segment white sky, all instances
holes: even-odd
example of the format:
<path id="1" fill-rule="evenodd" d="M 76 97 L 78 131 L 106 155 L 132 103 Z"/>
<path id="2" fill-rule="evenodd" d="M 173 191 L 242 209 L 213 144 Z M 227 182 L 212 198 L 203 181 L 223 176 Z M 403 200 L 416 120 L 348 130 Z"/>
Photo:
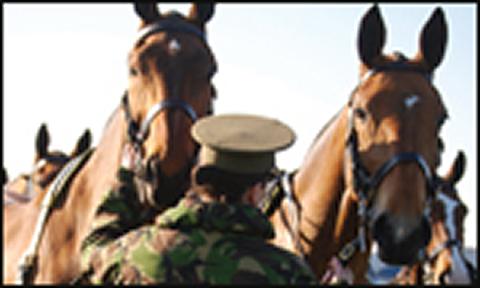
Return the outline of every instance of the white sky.
<path id="1" fill-rule="evenodd" d="M 81 133 L 87 128 L 91 129 L 96 145 L 108 117 L 119 102 L 121 95 L 127 84 L 127 54 L 133 42 L 139 22 L 131 4 L 3 4 L 3 152 L 4 166 L 11 177 L 29 171 L 34 158 L 35 136 L 41 123 L 47 123 L 51 136 L 51 148 L 70 152 Z M 278 163 L 281 168 L 292 170 L 299 166 L 311 142 L 322 126 L 347 100 L 350 92 L 357 83 L 358 61 L 355 43 L 360 19 L 371 4 L 217 4 L 214 16 L 207 26 L 209 42 L 217 58 L 219 71 L 214 80 L 219 96 L 215 104 L 216 113 L 241 112 L 260 114 L 281 119 L 297 132 L 297 141 L 294 146 L 279 155 Z M 466 241 L 468 246 L 477 247 L 477 83 L 477 17 L 475 4 L 441 4 L 446 14 L 449 32 L 446 56 L 436 72 L 434 82 L 441 94 L 450 116 L 442 130 L 446 148 L 440 169 L 442 175 L 452 162 L 458 150 L 463 149 L 468 157 L 466 174 L 458 186 L 461 196 L 470 209 L 466 224 Z M 431 4 L 380 4 L 387 30 L 386 53 L 398 50 L 411 57 L 416 53 L 420 30 L 437 5 Z M 165 11 L 175 8 L 185 13 L 190 7 L 186 4 L 160 4 L 159 9 Z"/>

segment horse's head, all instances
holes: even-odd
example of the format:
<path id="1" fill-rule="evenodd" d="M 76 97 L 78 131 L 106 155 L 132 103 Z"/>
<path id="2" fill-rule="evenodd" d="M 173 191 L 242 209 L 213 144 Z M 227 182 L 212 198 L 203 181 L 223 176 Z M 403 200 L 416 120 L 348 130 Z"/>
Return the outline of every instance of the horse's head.
<path id="1" fill-rule="evenodd" d="M 464 153 L 459 151 L 458 155 L 450 169 L 444 177 L 440 179 L 437 188 L 436 198 L 432 205 L 431 213 L 432 237 L 427 249 L 428 255 L 428 266 L 433 274 L 433 281 L 438 284 L 455 283 L 460 284 L 465 284 L 472 283 L 470 268 L 468 262 L 463 254 L 464 232 L 464 221 L 468 211 L 466 206 L 459 196 L 455 185 L 462 177 L 465 169 L 466 159 Z"/>
<path id="2" fill-rule="evenodd" d="M 359 200 L 359 204 L 368 211 L 366 218 L 374 239 L 379 245 L 379 254 L 381 259 L 392 264 L 406 264 L 415 261 L 419 253 L 429 242 L 431 233 L 425 210 L 434 191 L 432 173 L 440 162 L 440 144 L 439 132 L 447 113 L 440 96 L 432 83 L 432 75 L 444 56 L 447 36 L 446 20 L 441 9 L 436 9 L 421 33 L 418 54 L 411 60 L 398 53 L 382 55 L 386 32 L 379 9 L 375 4 L 362 19 L 358 39 L 358 50 L 361 61 L 360 75 L 362 80 L 352 94 L 349 104 L 349 126 L 347 145 L 350 157 L 348 177 L 352 177 Z"/>
<path id="3" fill-rule="evenodd" d="M 181 180 L 184 184 L 188 179 L 191 167 L 195 161 L 198 147 L 190 135 L 190 128 L 197 119 L 212 113 L 212 100 L 215 95 L 211 80 L 217 68 L 214 56 L 206 40 L 205 24 L 213 16 L 214 8 L 212 3 L 194 4 L 187 17 L 175 12 L 164 14 L 160 13 L 155 3 L 135 3 L 135 10 L 141 20 L 139 35 L 129 55 L 129 81 L 128 94 L 124 101 L 124 105 L 129 123 L 129 138 L 135 145 L 142 159 L 143 174 L 149 182 L 153 182 L 155 192 L 160 186 L 166 188 Z"/>
<path id="4" fill-rule="evenodd" d="M 91 144 L 91 134 L 88 129 L 82 134 L 72 152 L 68 155 L 60 151 L 49 151 L 48 147 L 50 143 L 50 136 L 46 125 L 42 124 L 37 132 L 35 150 L 34 162 L 30 174 L 22 174 L 7 184 L 5 188 L 8 191 L 14 192 L 22 195 L 32 197 L 48 186 L 66 163 L 71 159 L 79 155 L 89 148 Z"/>

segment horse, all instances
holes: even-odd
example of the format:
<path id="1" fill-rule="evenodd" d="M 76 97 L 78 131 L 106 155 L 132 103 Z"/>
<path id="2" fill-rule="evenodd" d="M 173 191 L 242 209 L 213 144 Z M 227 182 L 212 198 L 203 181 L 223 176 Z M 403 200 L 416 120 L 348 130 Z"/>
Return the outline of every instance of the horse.
<path id="1" fill-rule="evenodd" d="M 37 131 L 35 149 L 35 153 L 33 165 L 30 173 L 23 173 L 10 181 L 6 181 L 4 188 L 3 206 L 19 202 L 24 203 L 28 202 L 37 195 L 46 191 L 46 187 L 50 184 L 63 166 L 71 159 L 79 155 L 91 146 L 91 133 L 89 129 L 85 130 L 78 140 L 75 147 L 69 155 L 61 151 L 49 151 L 48 147 L 50 143 L 50 135 L 46 124 L 42 124 Z"/>
<path id="2" fill-rule="evenodd" d="M 275 230 L 273 243 L 304 257 L 318 277 L 322 279 L 332 258 L 338 257 L 345 267 L 348 263 L 352 268 L 356 283 L 366 282 L 365 274 L 373 240 L 378 244 L 380 259 L 390 264 L 399 265 L 414 263 L 430 240 L 431 230 L 425 213 L 434 192 L 434 186 L 432 173 L 439 164 L 440 159 L 438 143 L 440 129 L 448 114 L 439 94 L 432 82 L 432 75 L 444 56 L 447 37 L 447 26 L 443 10 L 437 8 L 424 26 L 420 36 L 419 52 L 412 60 L 399 53 L 386 55 L 382 53 L 386 35 L 385 27 L 378 5 L 373 5 L 361 19 L 358 35 L 357 48 L 360 60 L 360 81 L 351 94 L 349 100 L 326 125 L 311 145 L 298 169 L 286 177 L 292 188 L 280 202 L 280 206 L 275 210 L 270 218 Z"/>
<path id="3" fill-rule="evenodd" d="M 213 112 L 214 87 L 211 81 L 217 69 L 216 60 L 207 42 L 205 25 L 215 13 L 213 3 L 193 4 L 187 16 L 176 12 L 160 13 L 156 3 L 135 3 L 134 9 L 140 20 L 139 33 L 128 56 L 129 76 L 127 89 L 113 113 L 107 121 L 98 145 L 83 160 L 77 172 L 67 180 L 68 189 L 63 189 L 47 214 L 38 245 L 31 245 L 22 258 L 24 262 L 19 278 L 23 283 L 70 283 L 80 273 L 80 253 L 82 241 L 88 233 L 96 211 L 103 198 L 113 185 L 125 151 L 133 151 L 137 175 L 147 186 L 156 205 L 165 207 L 177 201 L 189 185 L 189 172 L 196 160 L 198 145 L 190 136 L 190 128 L 196 120 Z"/>
<path id="4" fill-rule="evenodd" d="M 78 140 L 73 150 L 68 154 L 57 150 L 49 151 L 50 137 L 46 124 L 42 124 L 39 129 L 36 136 L 35 152 L 33 168 L 31 174 L 22 174 L 6 184 L 4 188 L 3 225 L 3 258 L 4 256 L 3 274 L 6 276 L 15 274 L 15 265 L 20 257 L 20 255 L 26 248 L 31 238 L 34 225 L 39 214 L 41 203 L 50 185 L 56 176 L 67 163 L 69 160 L 74 158 L 81 154 L 89 148 L 91 144 L 91 133 L 89 129 L 85 130 Z"/>
<path id="5" fill-rule="evenodd" d="M 464 152 L 460 150 L 455 160 L 445 175 L 439 179 L 439 183 L 429 216 L 432 229 L 432 237 L 427 247 L 424 259 L 414 265 L 402 267 L 402 270 L 398 273 L 393 282 L 395 284 L 467 284 L 474 283 L 476 275 L 476 270 L 463 254 L 464 238 L 464 221 L 468 211 L 466 206 L 459 196 L 455 186 L 462 177 L 465 170 L 466 162 L 466 158 Z"/>

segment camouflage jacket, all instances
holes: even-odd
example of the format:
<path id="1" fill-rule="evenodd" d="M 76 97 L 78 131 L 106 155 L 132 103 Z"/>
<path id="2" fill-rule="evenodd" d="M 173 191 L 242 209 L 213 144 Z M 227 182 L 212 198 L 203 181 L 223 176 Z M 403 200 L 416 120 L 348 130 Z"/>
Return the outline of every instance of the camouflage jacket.
<path id="1" fill-rule="evenodd" d="M 90 230 L 91 231 L 82 244 L 82 250 L 87 250 L 91 247 L 101 246 L 121 236 L 129 231 L 137 228 L 144 224 L 153 222 L 155 217 L 158 213 L 157 209 L 144 204 L 137 191 L 138 189 L 134 180 L 134 173 L 128 169 L 120 168 L 117 173 L 117 183 L 106 195 L 97 209 L 95 217 L 91 225 Z"/>
<path id="2" fill-rule="evenodd" d="M 169 209 L 157 218 L 155 224 L 143 226 L 108 244 L 91 249 L 88 255 L 88 263 L 81 278 L 83 283 L 108 284 L 196 283 L 227 284 L 233 283 L 272 284 L 316 284 L 317 280 L 307 265 L 296 256 L 265 241 L 274 235 L 273 228 L 267 218 L 256 208 L 245 204 L 229 205 L 218 203 L 202 203 L 194 193 L 189 192 L 176 207 Z"/>

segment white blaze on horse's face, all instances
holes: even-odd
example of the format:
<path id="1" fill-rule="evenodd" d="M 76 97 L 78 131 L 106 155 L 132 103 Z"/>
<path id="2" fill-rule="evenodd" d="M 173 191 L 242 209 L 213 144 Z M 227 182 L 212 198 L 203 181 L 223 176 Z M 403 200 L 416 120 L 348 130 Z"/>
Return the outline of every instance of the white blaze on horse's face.
<path id="1" fill-rule="evenodd" d="M 409 110 L 410 109 L 419 101 L 419 97 L 416 95 L 412 95 L 408 97 L 404 100 L 405 107 L 406 106 Z"/>
<path id="2" fill-rule="evenodd" d="M 181 50 L 181 46 L 177 39 L 173 38 L 168 44 L 168 50 L 171 55 L 176 55 Z"/>
<path id="3" fill-rule="evenodd" d="M 47 164 L 48 164 L 47 160 L 46 160 L 42 158 L 38 162 L 34 164 L 33 168 L 33 172 L 34 172 L 42 168 Z"/>
<path id="4" fill-rule="evenodd" d="M 463 260 L 465 256 L 461 254 L 463 253 L 457 245 L 451 246 L 452 260 L 452 264 L 451 271 L 448 276 L 448 283 L 465 284 L 470 284 L 470 279 L 468 270 Z M 437 194 L 437 199 L 443 203 L 445 211 L 445 224 L 447 231 L 449 239 L 457 239 L 457 232 L 455 224 L 455 212 L 456 208 L 460 205 L 456 200 L 451 198 L 447 196 L 442 193 Z"/>

